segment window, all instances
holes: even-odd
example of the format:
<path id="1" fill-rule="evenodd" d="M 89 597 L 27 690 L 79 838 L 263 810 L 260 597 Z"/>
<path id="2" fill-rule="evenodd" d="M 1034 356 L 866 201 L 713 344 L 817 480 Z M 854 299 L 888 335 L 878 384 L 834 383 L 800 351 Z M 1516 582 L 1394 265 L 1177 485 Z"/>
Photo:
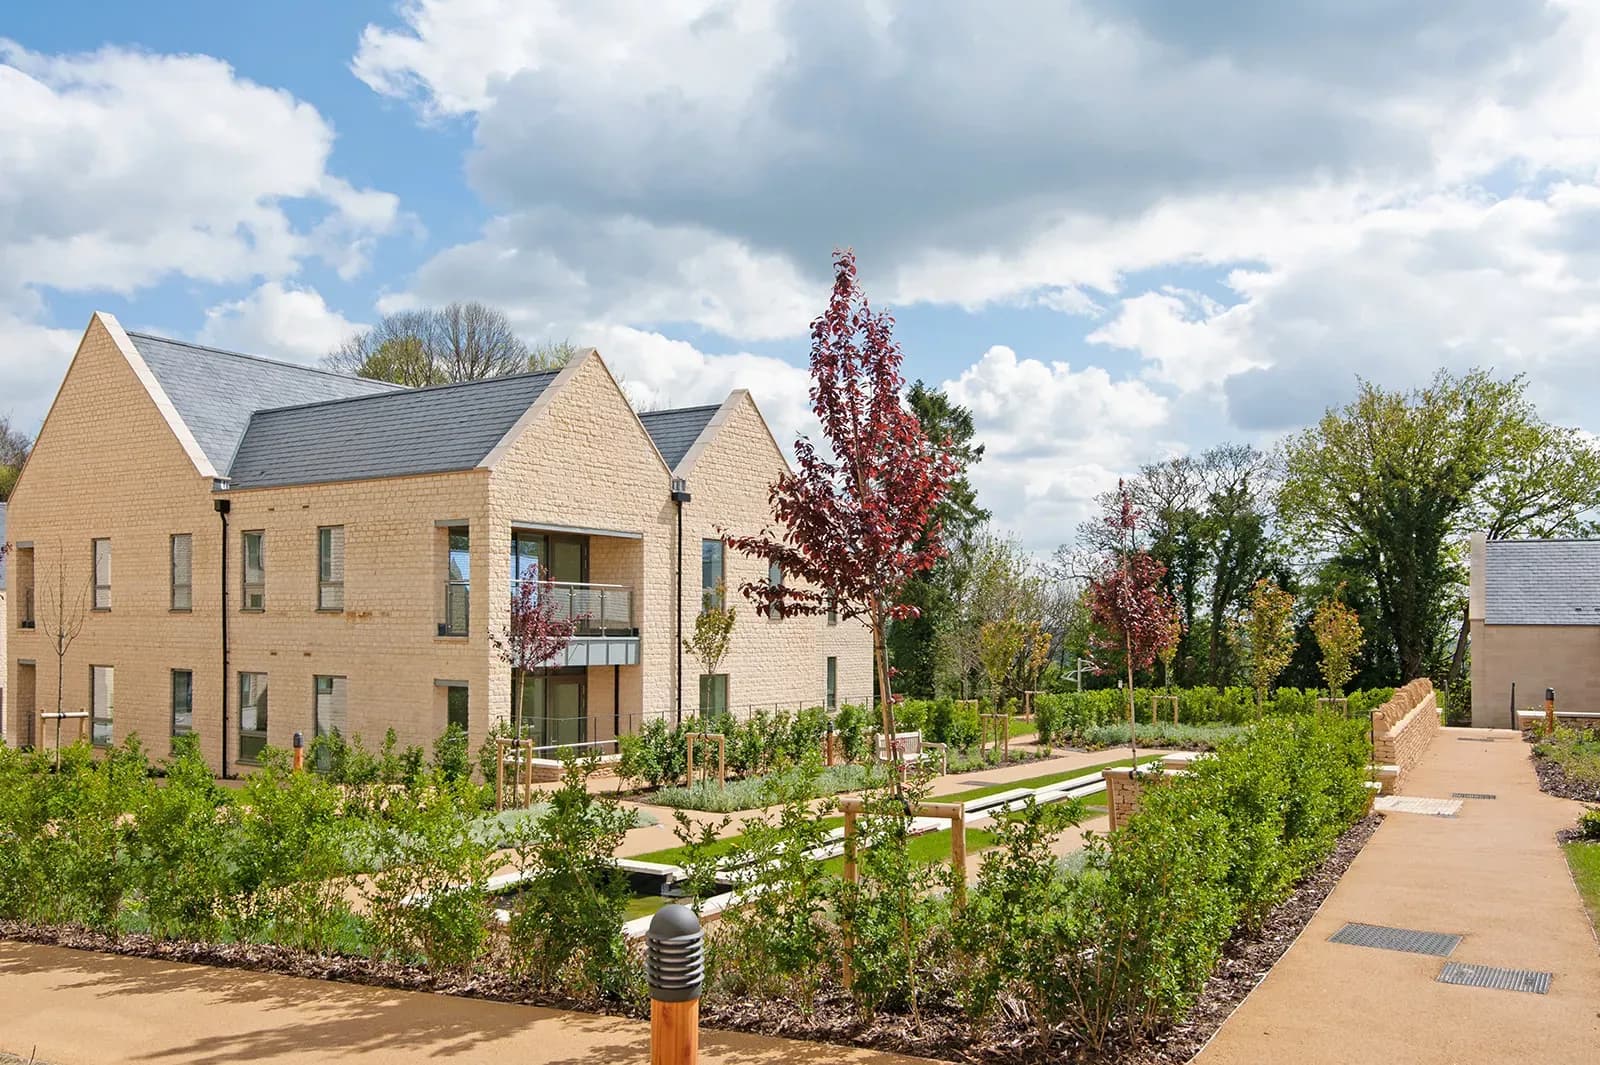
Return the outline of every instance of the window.
<path id="1" fill-rule="evenodd" d="M 704 539 L 702 543 L 702 610 L 713 608 L 721 609 L 725 604 L 725 572 L 724 543 L 719 539 Z"/>
<path id="2" fill-rule="evenodd" d="M 172 735 L 176 737 L 190 733 L 193 727 L 193 672 L 188 670 L 172 670 L 171 675 L 171 691 Z"/>
<path id="3" fill-rule="evenodd" d="M 827 614 L 827 624 L 831 626 L 837 625 L 838 619 L 838 611 L 836 599 L 830 597 L 828 601 Z"/>
<path id="4" fill-rule="evenodd" d="M 111 606 L 111 541 L 107 539 L 96 539 L 92 541 L 93 547 L 93 609 L 99 611 L 109 610 Z"/>
<path id="5" fill-rule="evenodd" d="M 324 611 L 342 611 L 344 606 L 345 544 L 345 531 L 343 526 L 319 527 L 318 534 L 318 556 L 319 576 L 318 609 Z"/>
<path id="6" fill-rule="evenodd" d="M 699 711 L 702 716 L 712 713 L 724 712 L 728 711 L 728 684 L 729 678 L 727 674 L 702 674 L 699 679 Z"/>
<path id="7" fill-rule="evenodd" d="M 446 689 L 447 703 L 447 727 L 457 726 L 464 731 L 468 730 L 469 689 L 462 685 L 451 685 Z"/>
<path id="8" fill-rule="evenodd" d="M 91 666 L 91 742 L 97 746 L 110 746 L 113 740 L 114 670 L 109 666 Z"/>
<path id="9" fill-rule="evenodd" d="M 248 673 L 240 672 L 239 679 L 239 760 L 243 762 L 258 762 L 262 750 L 267 746 L 268 724 L 268 675 L 264 673 Z"/>
<path id="10" fill-rule="evenodd" d="M 769 562 L 768 577 L 768 583 L 770 588 L 778 589 L 783 587 L 783 570 L 780 564 L 773 562 Z M 775 603 L 764 608 L 764 612 L 769 618 L 778 619 L 783 616 L 781 608 Z"/>
<path id="11" fill-rule="evenodd" d="M 342 735 L 348 733 L 347 706 L 347 678 L 342 676 L 319 676 L 315 677 L 315 700 L 314 727 L 316 736 L 325 736 L 337 732 Z"/>
<path id="12" fill-rule="evenodd" d="M 34 549 L 30 546 L 17 546 L 14 557 L 15 567 L 13 575 L 19 595 L 18 616 L 19 629 L 35 629 L 34 602 Z"/>
<path id="13" fill-rule="evenodd" d="M 242 609 L 248 611 L 263 611 L 265 606 L 264 567 L 264 532 L 257 530 L 242 532 L 243 582 L 243 592 Z"/>
<path id="14" fill-rule="evenodd" d="M 190 611 L 192 607 L 192 534 L 173 534 L 170 539 L 170 560 L 171 584 L 170 609 L 174 611 Z"/>
<path id="15" fill-rule="evenodd" d="M 468 635 L 470 596 L 470 534 L 468 526 L 448 528 L 447 571 L 444 600 L 444 619 L 438 628 L 441 636 L 464 636 Z"/>
<path id="16" fill-rule="evenodd" d="M 837 710 L 838 659 L 834 656 L 828 656 L 826 660 L 826 708 L 831 711 Z"/>

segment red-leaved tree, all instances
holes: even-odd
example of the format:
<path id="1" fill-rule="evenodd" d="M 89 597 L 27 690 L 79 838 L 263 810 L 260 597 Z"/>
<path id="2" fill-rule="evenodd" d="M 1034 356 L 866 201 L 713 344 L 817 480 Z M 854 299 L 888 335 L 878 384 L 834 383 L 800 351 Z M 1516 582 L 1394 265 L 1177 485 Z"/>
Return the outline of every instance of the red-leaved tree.
<path id="1" fill-rule="evenodd" d="M 835 252 L 835 283 L 826 313 L 811 323 L 811 403 L 827 445 L 826 453 L 804 436 L 795 445 L 797 471 L 780 477 L 768 491 L 777 531 L 769 527 L 756 536 L 728 536 L 730 547 L 773 564 L 804 583 L 745 582 L 740 592 L 778 616 L 819 614 L 834 607 L 842 617 L 862 620 L 870 627 L 882 725 L 892 760 L 900 759 L 894 736 L 892 682 L 885 641 L 889 620 L 916 617 L 918 609 L 899 600 L 907 580 L 930 569 L 944 553 L 934 512 L 957 469 L 954 460 L 928 440 L 917 417 L 903 402 L 902 352 L 892 336 L 893 317 L 871 309 L 858 281 L 853 251 Z"/>
<path id="2" fill-rule="evenodd" d="M 515 734 L 520 743 L 523 736 L 522 705 L 526 676 L 531 670 L 547 666 L 569 646 L 581 619 L 573 616 L 559 604 L 554 586 L 541 568 L 537 580 L 521 580 L 515 584 L 508 622 L 499 634 L 491 632 L 490 639 L 500 658 L 512 668 L 512 717 Z"/>
<path id="3" fill-rule="evenodd" d="M 1135 531 L 1139 515 L 1123 482 L 1118 483 L 1118 509 L 1103 520 L 1115 534 L 1116 545 L 1103 556 L 1089 585 L 1089 599 L 1094 628 L 1090 644 L 1100 653 L 1095 656 L 1097 673 L 1109 673 L 1120 664 L 1126 672 L 1131 747 L 1135 743 L 1134 670 L 1148 669 L 1163 652 L 1176 645 L 1182 631 L 1177 605 L 1161 583 L 1167 567 L 1136 546 Z"/>

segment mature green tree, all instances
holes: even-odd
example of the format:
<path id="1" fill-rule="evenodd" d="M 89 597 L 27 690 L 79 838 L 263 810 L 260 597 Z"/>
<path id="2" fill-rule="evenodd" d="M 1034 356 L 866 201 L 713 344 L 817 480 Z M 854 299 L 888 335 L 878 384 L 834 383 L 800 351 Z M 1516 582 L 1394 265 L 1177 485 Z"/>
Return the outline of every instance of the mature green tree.
<path id="1" fill-rule="evenodd" d="M 931 571 L 906 583 L 903 600 L 919 609 L 919 616 L 895 621 L 889 631 L 888 648 L 892 665 L 899 672 L 901 691 L 924 695 L 933 694 L 941 674 L 951 672 L 951 663 L 942 659 L 950 647 L 939 635 L 951 629 L 960 592 L 956 585 L 962 571 L 953 556 L 972 544 L 972 539 L 991 515 L 979 505 L 967 471 L 983 457 L 984 446 L 974 442 L 975 430 L 971 410 L 952 402 L 944 391 L 929 387 L 919 380 L 907 391 L 907 404 L 917 417 L 927 438 L 957 462 L 958 471 L 936 513 L 944 541 L 953 554 L 938 561 Z"/>
<path id="2" fill-rule="evenodd" d="M 9 497 L 32 446 L 32 441 L 26 434 L 14 429 L 6 416 L 0 416 L 0 501 L 4 501 Z"/>
<path id="3" fill-rule="evenodd" d="M 442 307 L 403 311 L 385 315 L 376 325 L 353 336 L 323 359 L 325 365 L 338 371 L 414 387 L 474 380 L 564 366 L 579 350 L 568 341 L 546 342 L 531 347 L 518 336 L 504 312 L 474 301 Z"/>
<path id="4" fill-rule="evenodd" d="M 1034 562 L 1015 540 L 985 529 L 953 547 L 949 563 L 949 586 L 953 601 L 950 609 L 939 617 L 933 634 L 938 643 L 938 669 L 934 686 L 966 696 L 975 692 L 984 675 L 980 635 L 985 624 L 1003 619 L 1015 619 L 1023 624 L 1044 621 L 1047 605 L 1045 583 Z"/>
<path id="5" fill-rule="evenodd" d="M 1262 452 L 1249 445 L 1224 444 L 1207 451 L 1200 462 L 1206 485 L 1205 536 L 1209 549 L 1207 597 L 1209 610 L 1205 634 L 1206 664 L 1204 678 L 1208 684 L 1228 684 L 1232 667 L 1227 637 L 1233 618 L 1246 607 L 1253 584 L 1267 569 L 1273 555 L 1268 516 L 1274 501 L 1276 457 Z"/>
<path id="6" fill-rule="evenodd" d="M 1497 533 L 1562 531 L 1581 519 L 1600 493 L 1600 453 L 1577 433 L 1544 424 L 1527 398 L 1524 378 L 1499 379 L 1478 369 L 1457 377 L 1441 370 L 1427 387 L 1409 392 L 1389 391 L 1362 380 L 1357 398 L 1289 442 L 1280 516 L 1304 546 L 1322 553 L 1345 551 L 1372 577 L 1383 626 L 1396 651 L 1399 682 L 1422 676 L 1437 659 L 1456 604 L 1460 539 L 1473 528 L 1495 526 Z"/>

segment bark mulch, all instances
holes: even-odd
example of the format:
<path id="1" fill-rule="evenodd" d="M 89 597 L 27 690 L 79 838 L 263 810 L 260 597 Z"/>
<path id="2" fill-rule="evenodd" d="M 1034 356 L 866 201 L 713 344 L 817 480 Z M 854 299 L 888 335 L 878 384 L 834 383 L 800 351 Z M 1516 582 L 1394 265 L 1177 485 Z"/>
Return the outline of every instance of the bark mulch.
<path id="1" fill-rule="evenodd" d="M 887 1013 L 865 1021 L 840 987 L 826 985 L 806 1012 L 790 1000 L 703 1001 L 701 1018 L 706 1027 L 810 1040 L 987 1065 L 1028 1065 L 1035 1062 L 1076 1062 L 1097 1065 L 1170 1065 L 1190 1061 L 1292 944 L 1383 819 L 1372 814 L 1344 833 L 1327 859 L 1298 885 L 1290 897 L 1271 911 L 1258 931 L 1239 930 L 1225 945 L 1222 958 L 1185 1021 L 1139 1039 L 1120 1032 L 1100 1051 L 1085 1047 L 1064 1032 L 1043 1041 L 1018 1007 L 1002 1008 L 1000 1018 L 980 1028 L 939 994 L 916 1016 Z M 0 920 L 0 938 L 139 957 L 524 1004 L 604 1012 L 621 1016 L 644 1017 L 646 1004 L 598 1003 L 532 991 L 521 981 L 495 971 L 454 974 L 357 957 L 322 955 L 276 946 L 163 942 L 144 935 L 111 936 L 78 928 L 45 927 Z"/>
<path id="2" fill-rule="evenodd" d="M 1591 803 L 1600 803 L 1600 783 L 1579 781 L 1569 776 L 1562 765 L 1553 759 L 1535 754 L 1531 755 L 1534 768 L 1541 790 L 1558 797 Z"/>

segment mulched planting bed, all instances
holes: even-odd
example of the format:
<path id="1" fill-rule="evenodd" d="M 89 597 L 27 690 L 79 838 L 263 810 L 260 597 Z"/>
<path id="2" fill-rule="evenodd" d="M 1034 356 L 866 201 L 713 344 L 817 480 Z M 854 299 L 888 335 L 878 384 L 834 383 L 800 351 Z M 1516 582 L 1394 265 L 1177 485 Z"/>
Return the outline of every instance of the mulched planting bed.
<path id="1" fill-rule="evenodd" d="M 1329 857 L 1297 886 L 1292 896 L 1271 911 L 1258 932 L 1238 931 L 1224 947 L 1223 956 L 1194 1009 L 1182 1023 L 1136 1041 L 1124 1033 L 1114 1033 L 1108 1046 L 1097 1053 L 1074 1042 L 1066 1033 L 1043 1043 L 1013 1004 L 1003 1004 L 1000 1019 L 984 1027 L 976 1026 L 948 999 L 925 1000 L 917 1018 L 895 1013 L 864 1021 L 838 986 L 824 986 L 808 1014 L 786 1000 L 707 1000 L 701 1004 L 704 1026 L 900 1052 L 961 1062 L 990 1063 L 1078 1062 L 1124 1065 L 1174 1065 L 1190 1060 L 1288 949 L 1381 822 L 1381 815 L 1370 815 L 1343 834 Z M 602 1005 L 531 991 L 519 981 L 494 971 L 453 974 L 353 957 L 317 955 L 281 947 L 158 942 L 141 935 L 110 936 L 74 928 L 44 928 L 0 920 L 0 938 L 93 951 L 508 1002 L 604 1011 L 621 1016 L 644 1017 L 644 1006 Z"/>
<path id="2" fill-rule="evenodd" d="M 1562 765 L 1553 759 L 1533 754 L 1531 758 L 1542 791 L 1563 798 L 1592 803 L 1600 803 L 1600 783 L 1591 783 L 1575 780 L 1568 775 Z"/>

